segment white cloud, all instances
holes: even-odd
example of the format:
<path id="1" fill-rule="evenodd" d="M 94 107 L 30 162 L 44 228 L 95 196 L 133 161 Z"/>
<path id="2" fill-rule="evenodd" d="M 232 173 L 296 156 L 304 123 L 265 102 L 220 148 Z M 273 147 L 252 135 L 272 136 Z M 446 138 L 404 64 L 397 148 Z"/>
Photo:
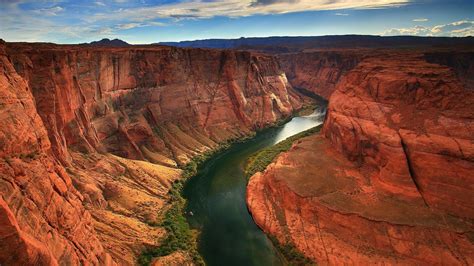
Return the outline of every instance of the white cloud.
<path id="1" fill-rule="evenodd" d="M 22 3 L 39 3 L 34 0 L 0 0 L 0 31 L 1 37 L 9 41 L 51 41 L 60 42 L 64 40 L 87 40 L 105 37 L 120 37 L 119 33 L 124 30 L 140 27 L 153 26 L 165 26 L 169 25 L 159 21 L 176 21 L 188 19 L 203 19 L 221 16 L 235 18 L 261 14 L 279 14 L 295 12 L 325 10 L 339 12 L 342 16 L 344 11 L 350 9 L 369 9 L 394 7 L 409 4 L 410 0 L 268 0 L 185 0 L 175 3 L 136 6 L 137 0 L 130 5 L 116 4 L 128 2 L 125 0 L 94 0 L 84 4 L 69 0 L 68 4 L 60 0 L 40 0 L 42 5 L 36 5 L 44 8 L 33 10 L 23 8 Z M 63 20 L 66 16 L 80 21 L 73 23 Z M 111 8 L 115 7 L 115 11 L 104 10 L 104 5 Z"/>
<path id="2" fill-rule="evenodd" d="M 417 19 L 413 19 L 412 21 L 417 22 L 425 22 L 430 21 L 426 18 L 415 18 Z"/>
<path id="3" fill-rule="evenodd" d="M 107 36 L 111 36 L 115 35 L 113 29 L 109 27 L 99 27 L 101 28 L 94 29 L 84 29 L 80 31 L 79 32 L 83 34 L 87 32 L 84 32 L 84 30 L 86 30 L 90 32 L 91 33 L 98 34 L 102 36 L 106 35 Z"/>
<path id="4" fill-rule="evenodd" d="M 144 25 L 145 24 L 137 23 L 128 23 L 124 24 L 120 24 L 115 27 L 120 30 L 125 30 L 139 27 L 143 27 Z"/>
<path id="5" fill-rule="evenodd" d="M 381 34 L 386 36 L 403 35 L 428 36 L 438 36 L 459 37 L 474 36 L 474 21 L 464 20 L 453 22 L 451 23 L 438 25 L 430 27 L 422 26 L 418 25 L 413 27 L 407 28 L 393 28 L 386 31 Z"/>
<path id="6" fill-rule="evenodd" d="M 186 1 L 177 3 L 155 6 L 131 8 L 122 9 L 112 13 L 104 14 L 97 14 L 88 18 L 91 22 L 103 20 L 115 20 L 119 17 L 132 22 L 140 22 L 160 18 L 189 19 L 206 18 L 210 18 L 218 16 L 235 17 L 242 17 L 260 14 L 279 14 L 306 11 L 329 10 L 356 9 L 365 9 L 384 8 L 404 5 L 409 3 L 410 0 L 375 0 L 371 1 L 365 0 L 330 0 L 264 0 L 260 0 L 258 4 L 253 0 L 216 0 L 214 1 Z"/>
<path id="7" fill-rule="evenodd" d="M 384 32 L 383 35 L 389 36 L 400 35 L 406 35 L 425 36 L 431 36 L 431 29 L 427 27 L 421 26 L 418 26 L 420 25 L 409 28 L 393 28 Z"/>
<path id="8" fill-rule="evenodd" d="M 152 26 L 167 26 L 168 24 L 162 22 L 150 21 L 152 22 L 147 22 L 147 25 Z"/>
<path id="9" fill-rule="evenodd" d="M 349 16 L 349 14 L 345 13 L 336 13 L 333 15 L 340 16 Z"/>
<path id="10" fill-rule="evenodd" d="M 474 27 L 470 27 L 461 29 L 453 30 L 452 29 L 452 34 L 456 36 L 474 36 Z"/>
<path id="11" fill-rule="evenodd" d="M 59 6 L 55 6 L 55 7 L 48 8 L 44 8 L 36 10 L 35 11 L 37 14 L 49 16 L 56 16 L 65 9 Z"/>
<path id="12" fill-rule="evenodd" d="M 114 28 L 94 25 L 64 25 L 56 23 L 47 16 L 35 15 L 37 10 L 31 12 L 34 13 L 23 13 L 18 10 L 12 10 L 9 16 L 2 16 L 0 25 L 2 38 L 8 41 L 17 41 L 38 42 L 42 41 L 61 42 L 66 39 L 77 39 L 78 41 L 89 40 L 95 40 L 99 37 L 102 38 L 106 37 L 111 38 L 120 38 L 120 35 L 116 34 Z"/>
<path id="13" fill-rule="evenodd" d="M 456 34 L 473 32 L 472 31 L 474 28 L 474 21 L 463 20 L 461 21 L 453 22 L 448 24 L 440 25 L 433 27 L 432 32 L 439 35 L 441 34 L 450 33 L 449 36 L 452 36 Z M 469 36 L 467 35 L 456 35 L 459 36 Z"/>
<path id="14" fill-rule="evenodd" d="M 140 27 L 155 26 L 166 26 L 166 24 L 161 22 L 148 22 L 144 23 L 131 23 L 119 24 L 115 26 L 116 29 L 121 30 L 126 30 Z"/>

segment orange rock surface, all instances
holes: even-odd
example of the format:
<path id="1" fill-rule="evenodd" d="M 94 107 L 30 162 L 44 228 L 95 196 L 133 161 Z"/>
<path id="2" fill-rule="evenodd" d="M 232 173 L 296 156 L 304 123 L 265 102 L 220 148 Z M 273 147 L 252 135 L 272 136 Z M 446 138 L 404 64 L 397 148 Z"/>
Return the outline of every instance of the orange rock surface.
<path id="1" fill-rule="evenodd" d="M 256 222 L 264 231 L 277 237 L 279 241 L 292 243 L 305 255 L 321 264 L 423 264 L 472 265 L 474 261 L 474 206 L 474 109 L 474 92 L 465 85 L 467 75 L 460 75 L 459 69 L 429 62 L 422 52 L 379 51 L 365 58 L 341 79 L 329 101 L 328 112 L 321 135 L 308 137 L 295 144 L 291 150 L 281 155 L 262 173 L 258 173 L 251 178 L 247 192 L 248 206 Z"/>
<path id="2" fill-rule="evenodd" d="M 341 50 L 337 51 L 319 50 L 310 50 L 294 53 L 282 54 L 277 57 L 290 82 L 294 87 L 304 89 L 319 95 L 327 100 L 333 92 L 336 86 L 345 74 L 356 66 L 364 58 L 364 53 L 358 50 Z"/>
<path id="3" fill-rule="evenodd" d="M 474 218 L 474 198 L 469 195 L 473 192 L 474 178 L 474 134 L 474 91 L 464 86 L 449 67 L 427 63 L 421 54 L 383 54 L 379 57 L 364 61 L 348 74 L 331 98 L 327 120 L 322 132 L 330 141 L 335 148 L 351 160 L 366 167 L 372 176 L 371 180 L 387 191 L 409 197 L 421 197 L 428 206 L 462 217 Z"/>
<path id="4" fill-rule="evenodd" d="M 76 265 L 85 263 L 111 265 L 112 261 L 110 255 L 105 251 L 95 232 L 91 215 L 82 205 L 83 196 L 74 188 L 71 178 L 57 160 L 51 151 L 51 144 L 44 124 L 36 109 L 35 101 L 28 83 L 16 72 L 5 50 L 5 45 L 0 43 L 0 101 L 0 116 L 2 123 L 0 130 L 0 177 L 0 243 L 0 261 L 5 264 L 42 265 L 58 265 L 64 263 Z"/>
<path id="5" fill-rule="evenodd" d="M 93 48 L 78 46 L 62 46 L 43 44 L 7 44 L 6 48 L 11 62 L 20 76 L 30 85 L 40 115 L 47 128 L 55 152 L 64 162 L 69 159 L 67 148 L 83 152 L 97 151 L 108 152 L 131 159 L 145 159 L 156 162 L 170 158 L 179 163 L 184 163 L 192 156 L 216 146 L 221 142 L 246 135 L 253 130 L 270 124 L 291 113 L 294 108 L 301 106 L 300 97 L 292 90 L 274 58 L 245 52 L 177 48 L 156 46 L 128 48 Z"/>
<path id="6" fill-rule="evenodd" d="M 186 163 L 193 156 L 217 147 L 220 143 L 246 135 L 289 115 L 304 102 L 287 82 L 285 75 L 274 58 L 245 52 L 174 48 L 155 46 L 116 48 L 44 44 L 1 43 L 0 48 L 0 177 L 0 239 L 9 239 L 0 243 L 0 262 L 15 262 L 68 265 L 91 264 L 95 265 L 122 264 L 133 264 L 143 247 L 157 245 L 165 233 L 164 229 L 152 225 L 158 222 L 168 203 L 168 189 L 181 172 L 176 166 Z"/>

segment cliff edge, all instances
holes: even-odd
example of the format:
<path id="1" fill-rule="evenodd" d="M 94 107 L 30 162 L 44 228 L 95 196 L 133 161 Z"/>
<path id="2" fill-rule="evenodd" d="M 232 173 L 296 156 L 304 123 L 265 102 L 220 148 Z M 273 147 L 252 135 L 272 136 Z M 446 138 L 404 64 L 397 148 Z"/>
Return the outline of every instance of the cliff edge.
<path id="1" fill-rule="evenodd" d="M 4 263 L 23 262 L 27 264 L 84 264 L 103 265 L 116 263 L 123 264 L 134 264 L 139 253 L 146 247 L 159 245 L 159 240 L 165 237 L 166 231 L 158 225 L 169 204 L 168 190 L 181 173 L 179 168 L 194 156 L 216 148 L 222 143 L 245 136 L 288 116 L 302 105 L 301 97 L 292 89 L 274 57 L 243 52 L 177 48 L 156 46 L 116 48 L 67 45 L 17 43 L 2 43 L 0 45 L 1 66 L 0 79 L 0 116 L 2 123 L 0 130 L 0 224 L 0 238 L 10 240 L 0 242 L 0 261 Z"/>
<path id="2" fill-rule="evenodd" d="M 277 237 L 280 243 L 290 243 L 305 255 L 320 264 L 453 264 L 470 265 L 474 263 L 473 191 L 474 177 L 474 109 L 474 91 L 469 87 L 466 72 L 473 68 L 459 69 L 444 63 L 443 54 L 430 53 L 429 59 L 425 53 L 417 51 L 392 51 L 376 52 L 366 57 L 343 77 L 330 97 L 328 111 L 322 133 L 300 140 L 287 152 L 282 154 L 262 173 L 258 173 L 251 178 L 247 190 L 247 203 L 256 223 L 266 232 Z M 451 65 L 467 65 L 450 62 Z"/>

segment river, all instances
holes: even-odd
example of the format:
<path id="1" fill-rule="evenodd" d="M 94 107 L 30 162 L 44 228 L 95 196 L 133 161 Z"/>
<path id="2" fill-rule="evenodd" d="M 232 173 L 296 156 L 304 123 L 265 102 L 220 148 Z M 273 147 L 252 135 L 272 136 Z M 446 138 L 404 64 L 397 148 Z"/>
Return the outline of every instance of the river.
<path id="1" fill-rule="evenodd" d="M 251 139 L 242 143 L 234 144 L 228 149 L 215 155 L 200 167 L 197 175 L 187 182 L 183 193 L 188 202 L 187 213 L 192 211 L 193 215 L 186 215 L 192 228 L 198 228 L 201 232 L 199 243 L 199 251 L 208 265 L 285 265 L 284 260 L 265 234 L 257 227 L 247 209 L 245 198 L 247 183 L 243 168 L 249 156 L 264 148 L 275 144 L 295 134 L 321 124 L 324 118 L 324 109 L 316 109 L 311 115 L 291 118 L 292 120 L 278 127 L 264 130 Z"/>

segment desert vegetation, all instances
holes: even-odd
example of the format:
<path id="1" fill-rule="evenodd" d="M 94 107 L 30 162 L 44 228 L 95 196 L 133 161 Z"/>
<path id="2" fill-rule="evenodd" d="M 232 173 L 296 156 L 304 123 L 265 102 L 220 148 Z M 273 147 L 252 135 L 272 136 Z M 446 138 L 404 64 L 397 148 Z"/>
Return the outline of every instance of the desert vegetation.
<path id="1" fill-rule="evenodd" d="M 289 150 L 294 142 L 299 139 L 313 134 L 319 132 L 322 126 L 320 125 L 315 127 L 314 127 L 290 137 L 274 145 L 261 150 L 250 157 L 249 158 L 245 168 L 245 173 L 248 179 L 254 174 L 262 171 L 273 161 L 276 156 L 282 152 Z"/>

